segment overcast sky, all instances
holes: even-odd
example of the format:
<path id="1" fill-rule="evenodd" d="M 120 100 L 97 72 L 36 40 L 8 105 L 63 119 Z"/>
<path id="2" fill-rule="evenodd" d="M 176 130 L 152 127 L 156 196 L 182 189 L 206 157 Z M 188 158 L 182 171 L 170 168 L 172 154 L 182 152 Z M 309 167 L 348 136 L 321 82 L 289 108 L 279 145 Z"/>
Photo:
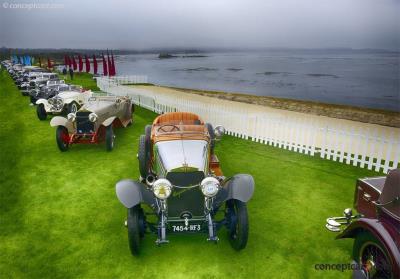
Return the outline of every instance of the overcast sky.
<path id="1" fill-rule="evenodd" d="M 135 1 L 131 0 L 101 1 L 90 0 L 84 1 L 73 0 L 69 1 L 0 0 L 0 46 L 24 48 L 100 48 L 127 49 L 142 49 L 158 47 L 225 47 L 229 48 L 248 47 L 260 48 L 264 47 L 323 48 L 335 47 L 400 49 L 400 0 L 177 0 L 147 0 Z M 20 6 L 16 5 L 21 3 L 56 4 L 53 8 Z"/>

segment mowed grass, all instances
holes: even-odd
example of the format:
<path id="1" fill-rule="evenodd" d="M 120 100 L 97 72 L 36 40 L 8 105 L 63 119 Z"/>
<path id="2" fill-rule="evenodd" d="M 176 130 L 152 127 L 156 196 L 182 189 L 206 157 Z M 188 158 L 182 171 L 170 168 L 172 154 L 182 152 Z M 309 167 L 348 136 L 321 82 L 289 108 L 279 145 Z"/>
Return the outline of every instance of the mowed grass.
<path id="1" fill-rule="evenodd" d="M 73 78 L 72 81 L 68 72 L 67 75 L 63 75 L 62 73 L 58 73 L 60 79 L 64 79 L 68 84 L 74 84 L 81 85 L 84 89 L 89 90 L 95 91 L 99 91 L 99 89 L 97 86 L 96 80 L 92 78 L 93 76 L 92 74 L 83 72 L 74 72 Z"/>
<path id="2" fill-rule="evenodd" d="M 113 152 L 106 152 L 104 144 L 94 145 L 74 145 L 68 152 L 62 153 L 57 148 L 55 140 L 55 129 L 49 126 L 49 121 L 38 121 L 34 107 L 29 106 L 28 98 L 21 95 L 5 71 L 0 72 L 0 148 L 1 152 L 0 199 L 0 278 L 351 278 L 351 272 L 329 271 L 316 271 L 314 265 L 320 263 L 349 263 L 353 240 L 334 240 L 335 235 L 324 228 L 327 216 L 341 215 L 344 208 L 352 205 L 355 182 L 358 177 L 378 175 L 373 172 L 232 137 L 226 135 L 216 148 L 226 177 L 238 173 L 249 173 L 255 177 L 256 189 L 253 197 L 248 204 L 250 227 L 248 247 L 238 253 L 230 247 L 224 228 L 219 232 L 220 242 L 216 245 L 206 242 L 206 235 L 170 235 L 170 244 L 160 247 L 155 246 L 155 236 L 150 234 L 145 235 L 141 257 L 132 257 L 128 249 L 127 232 L 123 224 L 126 217 L 126 210 L 116 198 L 114 184 L 122 178 L 135 178 L 139 176 L 136 156 L 139 136 L 156 115 L 143 109 L 137 108 L 134 117 L 134 125 L 124 129 L 116 130 L 116 144 Z"/>

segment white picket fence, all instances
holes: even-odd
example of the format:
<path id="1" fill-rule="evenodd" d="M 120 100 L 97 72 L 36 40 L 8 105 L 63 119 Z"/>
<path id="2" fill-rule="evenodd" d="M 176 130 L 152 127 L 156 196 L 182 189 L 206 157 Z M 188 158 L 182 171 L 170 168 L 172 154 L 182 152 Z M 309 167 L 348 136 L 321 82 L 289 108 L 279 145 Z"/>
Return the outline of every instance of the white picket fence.
<path id="1" fill-rule="evenodd" d="M 128 77 L 97 78 L 97 83 L 100 89 L 114 95 L 130 96 L 135 104 L 160 114 L 168 112 L 181 111 L 186 111 L 198 114 L 207 122 L 217 125 L 223 125 L 229 135 L 245 139 L 250 139 L 257 142 L 313 156 L 318 155 L 322 158 L 365 168 L 372 169 L 386 173 L 391 169 L 398 167 L 400 155 L 400 129 L 369 124 L 305 115 L 301 117 L 280 113 L 269 113 L 257 110 L 245 109 L 236 103 L 223 100 L 215 99 L 211 102 L 206 100 L 207 97 L 198 96 L 194 97 L 190 94 L 178 97 L 173 95 L 161 94 L 147 90 L 127 86 L 123 84 L 146 83 L 148 78 L 144 76 L 130 76 Z"/>

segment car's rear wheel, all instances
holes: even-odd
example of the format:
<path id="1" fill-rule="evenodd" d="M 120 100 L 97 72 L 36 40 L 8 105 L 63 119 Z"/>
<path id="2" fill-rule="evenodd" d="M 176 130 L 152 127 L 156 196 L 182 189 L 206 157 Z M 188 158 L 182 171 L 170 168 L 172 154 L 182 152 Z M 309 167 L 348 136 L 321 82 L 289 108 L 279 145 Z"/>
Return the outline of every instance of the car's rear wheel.
<path id="1" fill-rule="evenodd" d="M 79 109 L 79 105 L 75 102 L 70 102 L 72 103 L 68 104 L 68 113 L 76 113 Z"/>
<path id="2" fill-rule="evenodd" d="M 46 120 L 47 116 L 47 113 L 45 109 L 44 104 L 40 104 L 36 107 L 37 113 L 37 117 L 38 115 L 39 120 Z"/>
<path id="3" fill-rule="evenodd" d="M 146 147 L 146 151 L 148 154 L 148 158 L 152 157 L 151 156 L 151 135 L 152 125 L 146 125 L 145 128 L 145 135 Z"/>
<path id="4" fill-rule="evenodd" d="M 393 270 L 390 258 L 387 251 L 380 241 L 375 238 L 371 233 L 366 231 L 358 234 L 354 240 L 353 251 L 353 259 L 361 266 L 366 277 L 371 279 L 378 278 L 394 278 L 393 274 Z"/>
<path id="5" fill-rule="evenodd" d="M 106 127 L 105 142 L 106 140 L 106 149 L 107 151 L 111 151 L 113 149 L 114 145 L 114 136 L 112 124 Z"/>
<path id="6" fill-rule="evenodd" d="M 145 135 L 141 135 L 139 139 L 139 148 L 138 152 L 139 168 L 140 174 L 143 179 L 145 179 L 147 176 L 149 172 L 149 154 L 146 141 L 146 137 Z"/>
<path id="7" fill-rule="evenodd" d="M 241 250 L 245 248 L 247 244 L 248 238 L 248 231 L 249 227 L 248 222 L 248 215 L 247 210 L 246 203 L 242 202 L 238 200 L 228 200 L 226 203 L 226 217 L 228 225 L 228 236 L 231 246 L 236 250 Z"/>
<path id="8" fill-rule="evenodd" d="M 141 205 L 137 205 L 133 207 L 128 209 L 127 220 L 129 247 L 132 254 L 133 255 L 138 255 L 140 252 L 140 247 L 141 239 L 144 235 L 145 227 L 144 223 L 145 224 L 143 211 L 140 206 Z"/>
<path id="9" fill-rule="evenodd" d="M 67 128 L 63 126 L 58 126 L 56 132 L 56 140 L 58 148 L 63 152 L 67 151 L 69 147 L 69 134 Z"/>

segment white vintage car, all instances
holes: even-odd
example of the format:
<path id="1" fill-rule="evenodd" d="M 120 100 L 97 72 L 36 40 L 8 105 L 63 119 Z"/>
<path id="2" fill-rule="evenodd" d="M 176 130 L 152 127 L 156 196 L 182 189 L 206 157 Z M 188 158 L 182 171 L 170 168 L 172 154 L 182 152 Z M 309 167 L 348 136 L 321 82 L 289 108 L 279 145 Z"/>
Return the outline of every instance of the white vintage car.
<path id="1" fill-rule="evenodd" d="M 93 94 L 91 90 L 82 92 L 76 91 L 64 91 L 53 97 L 48 99 L 40 99 L 36 101 L 37 107 L 37 115 L 40 120 L 45 120 L 49 114 L 52 115 L 59 115 L 61 114 L 66 115 L 69 113 L 76 113 L 82 105 L 84 105 L 87 101 Z"/>

